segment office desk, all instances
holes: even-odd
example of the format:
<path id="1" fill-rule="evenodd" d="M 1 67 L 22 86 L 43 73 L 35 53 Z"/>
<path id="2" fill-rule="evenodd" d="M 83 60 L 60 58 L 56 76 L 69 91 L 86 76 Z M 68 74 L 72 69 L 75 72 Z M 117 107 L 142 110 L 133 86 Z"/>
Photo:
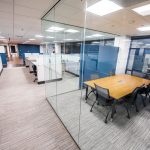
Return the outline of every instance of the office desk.
<path id="1" fill-rule="evenodd" d="M 117 75 L 113 76 L 104 78 L 96 79 L 97 80 L 92 80 L 84 82 L 84 83 L 87 87 L 86 88 L 86 100 L 88 97 L 88 87 L 92 87 L 90 88 L 95 89 L 95 87 L 94 83 L 104 88 L 110 89 L 109 90 L 109 92 L 110 96 L 116 100 L 118 100 L 123 97 L 131 93 L 132 93 L 133 90 L 137 87 L 139 87 L 143 85 L 144 84 L 146 85 L 150 83 L 150 80 L 148 80 L 141 78 L 129 75 Z"/>

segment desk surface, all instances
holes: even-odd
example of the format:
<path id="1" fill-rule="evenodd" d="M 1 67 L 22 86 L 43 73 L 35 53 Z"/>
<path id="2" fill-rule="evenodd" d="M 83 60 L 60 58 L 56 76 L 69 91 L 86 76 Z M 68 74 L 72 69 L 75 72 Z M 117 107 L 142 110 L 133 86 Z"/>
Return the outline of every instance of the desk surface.
<path id="1" fill-rule="evenodd" d="M 141 78 L 129 75 L 117 75 L 113 76 L 104 78 L 96 79 L 97 80 L 92 80 L 84 82 L 87 86 L 89 86 L 93 88 L 95 88 L 95 87 L 94 83 L 104 88 L 110 89 L 109 90 L 110 96 L 116 99 L 119 99 L 131 93 L 132 93 L 133 90 L 137 87 L 139 87 L 144 84 L 146 85 L 150 83 L 150 80 L 148 80 Z"/>
<path id="2" fill-rule="evenodd" d="M 38 59 L 30 57 L 26 57 L 27 60 L 30 61 L 36 61 Z"/>

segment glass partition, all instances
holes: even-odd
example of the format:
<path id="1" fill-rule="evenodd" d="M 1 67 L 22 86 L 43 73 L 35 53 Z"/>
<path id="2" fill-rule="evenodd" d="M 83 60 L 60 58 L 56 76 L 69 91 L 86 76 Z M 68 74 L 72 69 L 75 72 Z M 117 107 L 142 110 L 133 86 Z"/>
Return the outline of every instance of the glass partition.
<path id="1" fill-rule="evenodd" d="M 90 93 L 88 100 L 86 100 L 86 90 L 87 88 L 84 82 L 90 80 L 111 76 L 115 74 L 118 56 L 119 48 L 115 46 L 116 38 L 118 35 L 102 32 L 99 28 L 101 25 L 102 21 L 95 16 L 89 18 L 89 14 L 81 12 L 89 5 L 89 1 L 82 1 L 76 4 L 76 2 L 72 0 L 64 0 L 57 4 L 42 20 L 42 32 L 44 37 L 43 44 L 45 44 L 46 49 L 44 53 L 45 59 L 45 76 L 46 82 L 45 86 L 46 92 L 46 97 L 50 104 L 53 108 L 69 132 L 80 148 L 84 150 L 99 149 L 102 144 L 100 140 L 104 135 L 103 131 L 101 135 L 101 128 L 105 129 L 105 125 L 103 121 L 104 116 L 106 112 L 104 111 L 102 107 L 96 107 L 93 112 L 94 113 L 90 112 L 91 106 L 95 100 L 95 93 Z M 97 28 L 95 30 L 91 29 L 93 24 L 97 24 Z M 76 5 L 73 10 L 72 5 Z M 70 14 L 69 15 L 68 10 L 70 10 Z M 93 21 L 97 20 L 98 22 Z"/>
<path id="2" fill-rule="evenodd" d="M 150 71 L 149 69 L 150 65 L 150 38 L 141 38 L 143 39 L 137 38 L 139 39 L 133 39 L 131 43 L 130 52 L 128 60 L 128 63 L 127 70 L 135 70 L 145 73 L 149 73 Z"/>

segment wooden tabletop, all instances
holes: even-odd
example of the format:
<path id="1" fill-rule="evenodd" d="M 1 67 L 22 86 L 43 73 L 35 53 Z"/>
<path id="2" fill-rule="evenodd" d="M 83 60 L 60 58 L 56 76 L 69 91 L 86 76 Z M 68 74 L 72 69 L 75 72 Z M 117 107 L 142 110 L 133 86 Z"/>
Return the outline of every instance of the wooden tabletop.
<path id="1" fill-rule="evenodd" d="M 150 80 L 148 80 L 141 78 L 129 75 L 117 75 L 113 76 L 104 78 L 96 79 L 97 80 L 92 80 L 84 82 L 84 84 L 93 88 L 95 88 L 95 87 L 94 83 L 104 88 L 110 89 L 109 90 L 110 96 L 116 99 L 119 99 L 131 93 L 132 93 L 133 90 L 137 87 L 139 87 L 144 84 L 146 85 L 150 83 Z"/>

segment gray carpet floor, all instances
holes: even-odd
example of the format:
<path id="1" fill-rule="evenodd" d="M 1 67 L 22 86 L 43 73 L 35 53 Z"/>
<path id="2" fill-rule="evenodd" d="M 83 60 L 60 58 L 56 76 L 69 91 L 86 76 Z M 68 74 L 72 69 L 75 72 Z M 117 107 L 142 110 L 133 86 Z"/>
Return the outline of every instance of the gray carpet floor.
<path id="1" fill-rule="evenodd" d="M 139 150 L 150 150 L 150 105 L 147 99 L 147 105 L 144 109 L 139 96 L 138 99 L 138 105 L 141 112 L 137 113 L 133 110 L 130 111 L 131 115 L 130 121 L 126 116 L 127 116 L 124 106 L 117 106 L 117 112 L 112 123 L 109 116 L 108 124 L 104 124 L 104 120 L 106 113 L 106 109 L 103 107 L 95 105 L 92 113 L 90 110 L 91 106 L 95 98 L 94 94 L 90 96 L 86 104 L 84 99 L 85 93 L 83 89 L 83 96 L 81 99 L 81 91 L 79 90 L 77 91 L 71 92 L 63 94 L 58 95 L 57 98 L 54 96 L 48 99 L 52 102 L 56 102 L 57 110 L 56 108 L 58 114 L 74 138 L 78 143 L 82 150 Z M 80 105 L 81 107 L 81 116 L 80 113 Z"/>
<path id="2" fill-rule="evenodd" d="M 45 99 L 45 85 L 40 85 L 33 83 L 34 77 L 33 75 L 29 73 L 27 68 L 22 67 L 18 67 L 16 68 L 4 69 L 2 74 L 0 77 L 0 150 L 77 150 L 78 148 L 54 112 Z"/>

